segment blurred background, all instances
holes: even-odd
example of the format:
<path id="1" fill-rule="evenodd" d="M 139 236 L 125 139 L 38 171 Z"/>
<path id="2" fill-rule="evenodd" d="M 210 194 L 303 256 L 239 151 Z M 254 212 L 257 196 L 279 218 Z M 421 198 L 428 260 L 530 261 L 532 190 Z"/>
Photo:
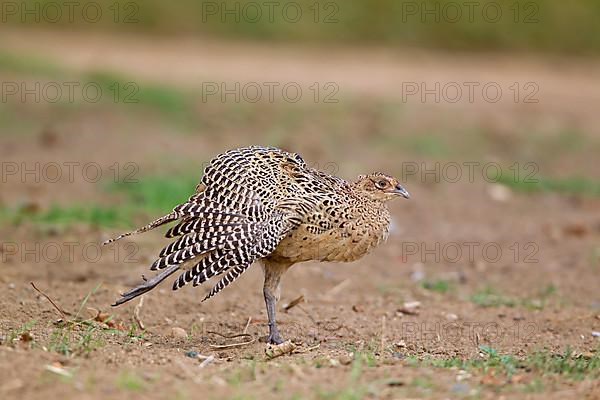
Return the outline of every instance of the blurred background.
<path id="1" fill-rule="evenodd" d="M 343 281 L 353 292 L 344 304 L 360 303 L 375 320 L 354 327 L 357 338 L 376 334 L 380 313 L 388 313 L 393 332 L 391 304 L 417 299 L 427 306 L 423 318 L 445 318 L 440 312 L 466 319 L 539 318 L 537 342 L 558 350 L 570 345 L 584 352 L 596 347 L 589 331 L 599 330 L 593 316 L 563 324 L 568 315 L 596 313 L 600 308 L 597 277 L 600 266 L 600 170 L 597 159 L 600 149 L 600 2 L 592 0 L 375 1 L 117 1 L 2 1 L 0 12 L 0 161 L 0 229 L 4 242 L 0 281 L 15 289 L 3 294 L 4 328 L 11 328 L 32 319 L 31 307 L 47 308 L 39 298 L 27 306 L 19 305 L 20 298 L 35 298 L 27 281 L 40 280 L 65 304 L 75 304 L 99 282 L 106 282 L 98 296 L 98 308 L 105 307 L 119 291 L 136 281 L 163 242 L 159 233 L 133 239 L 138 247 L 132 264 L 124 246 L 119 254 L 105 251 L 95 260 L 76 250 L 74 258 L 66 253 L 65 242 L 98 243 L 110 234 L 142 224 L 164 214 L 191 194 L 207 162 L 218 153 L 246 145 L 273 145 L 301 154 L 308 164 L 349 179 L 370 171 L 384 171 L 400 178 L 412 196 L 410 201 L 390 204 L 395 224 L 387 247 L 354 266 L 297 268 L 288 300 L 301 293 L 320 305 L 323 320 L 343 312 L 320 294 Z M 182 310 L 178 322 L 186 328 L 197 318 L 191 305 L 202 294 L 190 290 L 176 298 L 166 290 L 155 296 L 153 321 L 159 327 L 172 309 Z M 239 310 L 234 301 L 244 293 L 259 293 L 260 271 L 256 269 L 224 298 L 215 300 L 213 309 L 261 314 L 260 296 Z M 480 252 L 455 259 L 434 246 L 464 242 L 496 243 L 505 254 L 499 261 Z M 64 252 L 58 261 L 25 250 L 51 241 Z M 454 354 L 469 355 L 473 348 L 452 343 Z M 522 343 L 509 342 L 504 349 L 522 355 Z M 202 318 L 219 318 L 205 307 Z M 307 320 L 302 314 L 289 317 L 304 324 Z M 406 242 L 416 245 L 407 256 Z M 438 257 L 422 251 L 432 247 Z"/>
<path id="2" fill-rule="evenodd" d="M 559 0 L 516 2 L 507 0 L 474 2 L 434 1 L 278 2 L 136 2 L 3 2 L 0 44 L 0 71 L 3 81 L 0 107 L 3 161 L 57 160 L 83 163 L 73 169 L 73 179 L 81 179 L 86 161 L 98 163 L 103 183 L 112 174 L 118 184 L 129 171 L 130 177 L 179 175 L 184 197 L 189 186 L 199 178 L 200 164 L 222 150 L 252 144 L 275 145 L 299 152 L 309 160 L 349 177 L 366 169 L 384 169 L 399 176 L 414 171 L 402 179 L 425 185 L 423 162 L 500 162 L 505 169 L 516 163 L 536 163 L 533 174 L 551 180 L 542 182 L 511 182 L 517 189 L 534 190 L 549 186 L 556 190 L 598 193 L 598 185 L 583 178 L 592 173 L 598 142 L 599 73 L 595 60 L 600 49 L 599 4 L 591 0 L 567 5 Z M 52 205 L 77 202 L 95 207 L 114 223 L 133 218 L 128 211 L 104 209 L 96 183 L 67 186 L 76 192 L 43 189 L 46 173 L 69 173 L 69 167 L 61 164 L 58 171 L 35 171 L 25 180 L 26 165 L 4 164 L 3 184 L 17 183 L 14 190 L 3 190 L 0 201 L 5 209 L 33 200 L 43 211 Z M 442 169 L 429 178 L 444 180 Z M 141 201 L 135 208 L 152 206 Z M 51 183 L 55 189 L 64 176 Z"/>

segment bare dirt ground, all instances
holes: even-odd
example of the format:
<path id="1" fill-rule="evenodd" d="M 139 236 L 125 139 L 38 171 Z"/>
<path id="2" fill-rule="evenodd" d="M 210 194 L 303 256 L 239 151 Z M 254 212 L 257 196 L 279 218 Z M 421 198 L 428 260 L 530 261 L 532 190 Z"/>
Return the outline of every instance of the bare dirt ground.
<path id="1" fill-rule="evenodd" d="M 0 284 L 0 397 L 9 399 L 74 398 L 323 398 L 600 398 L 600 385 L 592 369 L 579 378 L 542 369 L 526 359 L 540 351 L 555 357 L 570 349 L 579 362 L 597 359 L 600 339 L 591 334 L 600 330 L 600 201 L 598 197 L 504 191 L 482 179 L 452 183 L 415 179 L 406 183 L 413 199 L 390 204 L 395 225 L 388 243 L 360 261 L 349 264 L 298 264 L 285 276 L 278 317 L 283 335 L 297 343 L 300 352 L 267 361 L 261 339 L 266 333 L 260 269 L 256 264 L 231 287 L 209 302 L 199 303 L 207 288 L 186 288 L 174 294 L 167 284 L 146 295 L 139 316 L 146 328 L 141 332 L 133 317 L 136 303 L 110 308 L 119 293 L 138 282 L 165 241 L 158 232 L 136 237 L 95 254 L 96 245 L 119 230 L 77 224 L 67 227 L 3 223 Z M 407 136 L 412 128 L 448 127 L 455 121 L 490 132 L 491 146 L 479 149 L 480 155 L 443 155 L 445 161 L 494 160 L 510 166 L 515 159 L 539 162 L 541 173 L 599 177 L 594 157 L 597 144 L 598 74 L 592 63 L 566 63 L 550 66 L 537 59 L 510 64 L 508 59 L 424 54 L 413 60 L 373 50 L 359 62 L 351 50 L 323 54 L 311 49 L 297 56 L 294 50 L 184 41 L 175 46 L 157 41 L 101 37 L 86 39 L 63 35 L 10 32 L 2 36 L 1 48 L 51 59 L 78 70 L 109 69 L 137 78 L 189 87 L 197 79 L 253 81 L 335 81 L 352 96 L 395 97 L 402 82 L 448 80 L 536 81 L 541 85 L 539 104 L 484 104 L 463 106 L 462 112 L 450 105 L 409 104 L 397 136 Z M 158 118 L 130 119 L 126 110 L 100 107 L 70 113 L 65 120 L 38 110 L 23 117 L 48 119 L 56 132 L 49 143 L 43 130 L 0 135 L 0 154 L 4 162 L 96 162 L 106 174 L 114 163 L 134 162 L 140 170 L 139 178 L 161 172 L 181 171 L 181 166 L 197 166 L 224 149 L 269 140 L 261 131 L 269 124 L 258 117 L 246 125 L 222 125 L 215 135 L 202 131 L 184 134 Z M 399 175 L 398 160 L 436 162 L 435 154 L 419 154 L 408 148 L 374 147 L 373 126 L 368 108 L 336 127 L 341 131 L 332 141 L 314 134 L 330 126 L 320 114 L 304 116 L 281 141 L 311 162 L 335 162 L 341 176 L 350 178 L 366 170 L 386 170 Z M 40 182 L 12 178 L 2 182 L 0 202 L 8 207 L 22 202 L 46 209 L 49 205 L 94 202 L 114 206 L 125 200 L 76 174 L 74 181 Z M 583 131 L 583 146 L 550 154 L 546 144 L 524 146 L 517 126 L 574 128 Z M 47 299 L 29 285 L 32 281 L 68 312 L 93 319 L 96 309 L 113 317 L 63 326 L 57 320 L 74 318 L 60 315 Z M 246 331 L 254 342 L 239 347 L 215 348 L 249 338 L 222 338 Z M 469 132 L 448 138 L 452 145 L 470 141 Z M 479 360 L 484 368 L 450 364 L 461 360 Z M 282 306 L 303 295 L 305 302 L 285 312 Z M 212 362 L 204 364 L 190 352 L 213 357 Z M 173 336 L 173 328 L 185 329 L 186 337 Z M 54 261 L 52 247 L 59 247 L 60 257 Z M 405 303 L 420 303 L 414 310 Z M 500 356 L 515 357 L 515 363 Z"/>

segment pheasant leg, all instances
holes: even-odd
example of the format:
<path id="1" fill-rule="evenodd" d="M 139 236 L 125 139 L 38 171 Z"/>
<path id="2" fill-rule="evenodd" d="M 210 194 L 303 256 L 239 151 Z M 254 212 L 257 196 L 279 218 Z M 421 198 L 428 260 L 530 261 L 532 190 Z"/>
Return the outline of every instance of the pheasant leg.
<path id="1" fill-rule="evenodd" d="M 278 345 L 284 342 L 284 341 L 276 325 L 276 305 L 280 297 L 280 283 L 281 277 L 287 270 L 291 264 L 273 262 L 269 260 L 263 260 L 264 282 L 263 292 L 266 306 L 269 326 L 269 334 L 267 342 L 269 343 Z"/>
<path id="2" fill-rule="evenodd" d="M 269 328 L 269 334 L 267 342 L 271 344 L 276 344 L 278 345 L 284 342 L 284 340 L 281 336 L 276 324 L 276 311 L 275 311 L 277 300 L 276 296 L 272 293 L 270 289 L 265 286 L 263 291 L 267 312 Z"/>

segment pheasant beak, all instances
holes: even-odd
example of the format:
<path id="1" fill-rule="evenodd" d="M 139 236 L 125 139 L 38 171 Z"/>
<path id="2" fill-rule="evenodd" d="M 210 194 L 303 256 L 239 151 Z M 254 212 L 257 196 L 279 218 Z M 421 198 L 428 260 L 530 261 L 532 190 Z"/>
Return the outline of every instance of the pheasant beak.
<path id="1" fill-rule="evenodd" d="M 403 188 L 399 183 L 395 188 L 393 192 L 394 194 L 399 195 L 406 199 L 410 199 L 410 195 L 407 190 Z"/>

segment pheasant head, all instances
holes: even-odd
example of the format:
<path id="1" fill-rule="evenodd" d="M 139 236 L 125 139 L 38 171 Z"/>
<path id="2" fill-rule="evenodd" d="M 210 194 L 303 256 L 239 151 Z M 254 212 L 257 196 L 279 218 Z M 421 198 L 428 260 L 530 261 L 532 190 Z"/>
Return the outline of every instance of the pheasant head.
<path id="1" fill-rule="evenodd" d="M 360 193 L 373 200 L 382 202 L 386 202 L 398 197 L 402 197 L 406 199 L 410 199 L 410 196 L 406 189 L 402 186 L 396 178 L 380 172 L 376 172 L 366 175 L 359 175 L 358 180 L 352 184 Z"/>

